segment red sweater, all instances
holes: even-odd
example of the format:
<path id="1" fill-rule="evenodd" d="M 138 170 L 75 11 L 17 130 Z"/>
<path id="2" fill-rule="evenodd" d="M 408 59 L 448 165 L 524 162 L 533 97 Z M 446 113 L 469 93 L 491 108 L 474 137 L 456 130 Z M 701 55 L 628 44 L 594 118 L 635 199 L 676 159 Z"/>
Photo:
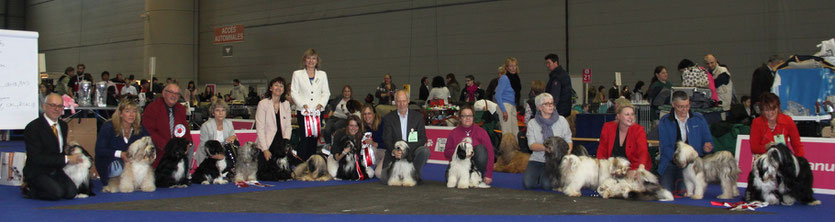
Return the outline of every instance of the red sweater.
<path id="1" fill-rule="evenodd" d="M 804 156 L 804 149 L 800 139 L 799 132 L 794 122 L 790 116 L 780 113 L 777 117 L 775 129 L 773 131 L 768 128 L 767 120 L 763 116 L 756 118 L 752 121 L 750 134 L 751 152 L 754 154 L 763 154 L 767 151 L 765 145 L 774 141 L 774 136 L 781 134 L 785 137 L 788 143 L 796 156 Z"/>
<path id="2" fill-rule="evenodd" d="M 641 125 L 637 124 L 634 124 L 629 127 L 624 145 L 627 158 L 631 162 L 630 170 L 638 169 L 640 164 L 644 164 L 646 170 L 652 169 L 652 163 L 648 153 L 646 135 L 645 131 Z M 604 124 L 601 133 L 597 154 L 597 159 L 607 159 L 611 156 L 613 144 L 619 140 L 616 137 L 616 130 L 618 130 L 618 121 L 611 121 Z"/>
<path id="3" fill-rule="evenodd" d="M 459 126 L 453 129 L 448 135 L 444 151 L 444 155 L 447 160 L 451 160 L 457 146 L 461 141 L 461 140 L 467 136 L 467 131 L 470 131 L 470 138 L 471 136 L 473 146 L 482 145 L 484 146 L 487 152 L 487 163 L 484 177 L 488 178 L 492 178 L 494 159 L 494 148 L 489 136 L 485 130 L 475 124 L 469 128 L 464 128 L 463 126 Z"/>
<path id="4" fill-rule="evenodd" d="M 142 114 L 142 125 L 150 135 L 157 151 L 156 159 L 153 165 L 155 168 L 165 153 L 165 146 L 171 138 L 171 135 L 169 127 L 168 111 L 162 97 L 159 97 L 146 106 Z M 185 107 L 178 103 L 174 107 L 174 112 L 175 126 L 181 124 L 187 128 L 184 136 L 187 140 L 191 141 L 189 126 L 186 117 Z"/>

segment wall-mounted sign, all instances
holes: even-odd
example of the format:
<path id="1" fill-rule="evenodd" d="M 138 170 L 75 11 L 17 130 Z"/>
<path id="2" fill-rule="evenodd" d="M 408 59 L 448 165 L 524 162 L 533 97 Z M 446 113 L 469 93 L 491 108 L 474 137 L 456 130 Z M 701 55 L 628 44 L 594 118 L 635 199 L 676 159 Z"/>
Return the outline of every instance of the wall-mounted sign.
<path id="1" fill-rule="evenodd" d="M 214 29 L 214 39 L 213 43 L 216 44 L 236 42 L 240 42 L 244 41 L 244 25 L 233 25 L 231 26 L 227 26 L 219 27 Z"/>

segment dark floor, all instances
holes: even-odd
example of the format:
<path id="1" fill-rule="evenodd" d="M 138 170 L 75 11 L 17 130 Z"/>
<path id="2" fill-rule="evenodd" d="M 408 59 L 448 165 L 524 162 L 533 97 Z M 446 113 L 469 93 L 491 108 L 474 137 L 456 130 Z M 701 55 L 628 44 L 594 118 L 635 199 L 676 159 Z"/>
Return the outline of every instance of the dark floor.
<path id="1" fill-rule="evenodd" d="M 610 200 L 595 197 L 568 197 L 559 193 L 529 191 L 501 188 L 463 190 L 447 188 L 440 182 L 426 181 L 423 185 L 411 188 L 389 187 L 375 182 L 330 186 L 202 196 L 80 205 L 55 207 L 50 209 L 155 211 L 216 212 L 239 213 L 291 213 L 314 214 L 413 214 L 436 215 L 668 215 L 685 214 L 689 215 L 720 214 L 763 214 L 759 212 L 747 211 L 739 212 L 718 208 L 640 201 Z"/>

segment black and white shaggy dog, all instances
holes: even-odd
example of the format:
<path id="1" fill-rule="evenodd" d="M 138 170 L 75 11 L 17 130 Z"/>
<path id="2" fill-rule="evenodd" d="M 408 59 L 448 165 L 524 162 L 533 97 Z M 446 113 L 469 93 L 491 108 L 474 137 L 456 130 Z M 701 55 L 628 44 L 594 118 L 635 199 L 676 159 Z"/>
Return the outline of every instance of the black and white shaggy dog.
<path id="1" fill-rule="evenodd" d="M 62 169 L 73 182 L 78 189 L 78 193 L 75 198 L 85 198 L 91 196 L 95 196 L 94 192 L 93 192 L 89 174 L 92 163 L 92 156 L 81 146 L 75 142 L 71 142 L 69 147 L 65 148 L 65 155 L 82 154 L 82 162 L 75 164 L 68 164 Z"/>
<path id="2" fill-rule="evenodd" d="M 546 161 L 545 164 L 545 173 L 551 181 L 553 190 L 560 190 L 562 187 L 562 174 L 560 170 L 560 166 L 564 156 L 570 153 L 579 156 L 588 156 L 588 152 L 582 146 L 578 146 L 573 149 L 571 149 L 568 143 L 563 138 L 557 137 L 547 137 L 543 144 L 547 150 L 545 154 Z"/>
<path id="3" fill-rule="evenodd" d="M 745 195 L 745 201 L 749 202 L 756 201 L 763 201 L 773 205 L 775 204 L 792 205 L 797 202 L 809 205 L 819 205 L 822 201 L 814 199 L 812 190 L 813 176 L 809 162 L 803 157 L 795 156 L 789 148 L 784 144 L 769 145 L 769 147 L 765 155 L 760 156 L 754 160 L 754 164 L 748 178 L 748 185 Z"/>
<path id="4" fill-rule="evenodd" d="M 207 158 L 203 160 L 197 168 L 192 176 L 191 182 L 195 184 L 225 184 L 229 182 L 225 179 L 232 167 L 231 161 L 226 154 L 226 149 L 218 140 L 210 140 L 205 143 L 207 154 Z M 211 157 L 220 154 L 224 155 L 224 159 L 219 160 Z"/>
<path id="5" fill-rule="evenodd" d="M 456 187 L 460 189 L 475 188 L 489 188 L 490 186 L 483 182 L 481 172 L 476 168 L 476 164 L 472 158 L 474 154 L 474 148 L 472 145 L 472 139 L 469 137 L 465 137 L 456 147 L 456 149 L 446 171 L 447 185 L 448 188 L 452 188 Z"/>
<path id="6" fill-rule="evenodd" d="M 288 139 L 282 139 L 277 150 L 271 150 L 271 157 L 268 161 L 259 156 L 257 176 L 258 180 L 267 181 L 283 181 L 292 179 L 292 172 L 290 168 L 290 160 L 291 152 L 293 149 Z"/>
<path id="7" fill-rule="evenodd" d="M 127 157 L 129 160 L 124 163 L 122 174 L 118 176 L 110 178 L 107 186 L 103 187 L 102 191 L 113 193 L 118 192 L 129 193 L 135 191 L 137 188 L 145 192 L 151 192 L 156 190 L 155 182 L 154 171 L 151 165 L 156 158 L 156 149 L 150 136 L 146 136 L 137 140 L 130 144 L 127 151 L 128 153 Z"/>
<path id="8" fill-rule="evenodd" d="M 237 149 L 237 158 L 235 168 L 235 182 L 253 181 L 257 181 L 258 161 L 258 157 L 262 154 L 256 143 L 252 142 L 248 142 Z"/>
<path id="9" fill-rule="evenodd" d="M 413 161 L 415 157 L 408 144 L 404 141 L 397 141 L 392 149 L 402 152 L 400 159 L 396 159 L 386 170 L 389 177 L 387 181 L 384 182 L 390 186 L 403 186 L 410 187 L 415 186 L 420 179 L 415 169 Z"/>
<path id="10" fill-rule="evenodd" d="M 338 166 L 336 174 L 336 178 L 344 180 L 363 180 L 369 178 L 367 168 L 361 159 L 361 147 L 357 145 L 355 137 L 348 135 L 341 137 L 334 147 L 334 152 L 341 152 L 346 148 L 350 149 L 338 162 Z"/>
<path id="11" fill-rule="evenodd" d="M 721 185 L 723 193 L 716 198 L 720 199 L 730 199 L 739 196 L 739 192 L 736 186 L 736 182 L 741 171 L 732 153 L 725 151 L 720 151 L 700 158 L 697 151 L 692 147 L 686 143 L 678 141 L 676 150 L 674 154 L 674 161 L 677 166 L 683 169 L 683 176 L 687 192 L 686 195 L 693 199 L 702 199 L 708 182 L 717 182 Z"/>
<path id="12" fill-rule="evenodd" d="M 165 149 L 166 151 L 159 163 L 154 172 L 155 178 L 155 183 L 157 187 L 168 188 L 183 188 L 189 186 L 190 182 L 187 175 L 189 171 L 187 156 L 187 153 L 192 144 L 191 142 L 184 138 L 172 138 L 166 145 Z"/>

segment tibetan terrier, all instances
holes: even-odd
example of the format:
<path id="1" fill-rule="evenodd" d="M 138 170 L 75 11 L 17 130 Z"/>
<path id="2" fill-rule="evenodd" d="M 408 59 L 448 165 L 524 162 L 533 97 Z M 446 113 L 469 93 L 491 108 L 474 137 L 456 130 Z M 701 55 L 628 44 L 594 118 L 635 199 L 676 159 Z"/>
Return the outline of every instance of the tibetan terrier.
<path id="1" fill-rule="evenodd" d="M 112 193 L 119 192 L 127 193 L 132 192 L 138 189 L 145 192 L 151 192 L 156 189 L 155 182 L 154 171 L 152 165 L 156 157 L 156 149 L 150 136 L 145 136 L 129 145 L 127 152 L 128 161 L 125 161 L 121 175 L 110 178 L 108 185 L 103 188 L 103 192 L 108 192 Z"/>
<path id="2" fill-rule="evenodd" d="M 71 142 L 69 147 L 65 148 L 65 155 L 82 154 L 81 157 L 82 161 L 76 164 L 67 164 L 63 169 L 67 176 L 71 179 L 78 190 L 78 193 L 75 198 L 85 198 L 91 196 L 96 196 L 93 192 L 89 174 L 92 164 L 92 156 L 81 146 L 76 142 Z"/>
<path id="3" fill-rule="evenodd" d="M 697 151 L 692 147 L 686 143 L 678 141 L 676 150 L 674 154 L 674 161 L 677 166 L 682 169 L 683 176 L 687 192 L 686 195 L 694 199 L 702 199 L 708 182 L 717 182 L 721 185 L 723 193 L 716 197 L 720 199 L 730 199 L 739 195 L 738 189 L 736 187 L 736 182 L 738 178 L 738 174 L 741 172 L 732 153 L 725 151 L 720 151 L 700 158 Z"/>

